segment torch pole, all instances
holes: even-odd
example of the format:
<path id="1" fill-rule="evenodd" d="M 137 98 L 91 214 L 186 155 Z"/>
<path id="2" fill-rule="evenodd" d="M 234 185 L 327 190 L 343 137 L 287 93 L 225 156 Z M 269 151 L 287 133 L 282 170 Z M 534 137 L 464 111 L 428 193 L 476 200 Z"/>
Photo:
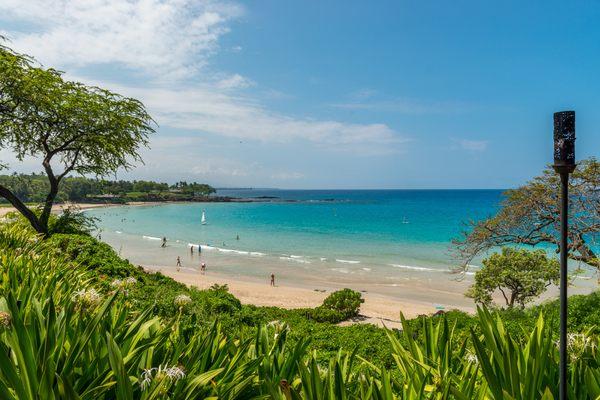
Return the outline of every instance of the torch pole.
<path id="1" fill-rule="evenodd" d="M 560 350 L 560 363 L 559 396 L 560 400 L 567 400 L 567 310 L 568 312 L 567 303 L 567 281 L 568 277 L 567 270 L 567 260 L 568 250 L 567 246 L 568 230 L 568 188 L 569 172 L 560 172 L 561 188 L 561 208 L 560 212 L 561 228 L 560 255 Z"/>

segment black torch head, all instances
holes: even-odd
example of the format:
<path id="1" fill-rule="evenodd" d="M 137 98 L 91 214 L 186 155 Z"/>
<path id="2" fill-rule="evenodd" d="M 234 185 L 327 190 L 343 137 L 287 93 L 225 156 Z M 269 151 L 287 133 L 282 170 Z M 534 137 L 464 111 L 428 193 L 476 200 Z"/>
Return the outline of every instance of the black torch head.
<path id="1" fill-rule="evenodd" d="M 562 111 L 554 113 L 554 169 L 559 173 L 563 172 L 570 173 L 575 169 L 575 111 Z"/>

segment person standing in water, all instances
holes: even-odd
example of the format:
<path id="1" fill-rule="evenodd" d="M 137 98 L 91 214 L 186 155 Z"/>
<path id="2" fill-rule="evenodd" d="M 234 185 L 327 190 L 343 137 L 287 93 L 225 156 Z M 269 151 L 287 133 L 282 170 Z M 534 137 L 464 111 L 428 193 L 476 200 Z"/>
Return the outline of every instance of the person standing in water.
<path id="1" fill-rule="evenodd" d="M 190 252 L 193 257 L 194 251 L 193 245 L 190 245 Z"/>
<path id="2" fill-rule="evenodd" d="M 162 248 L 166 247 L 167 239 L 166 237 L 163 237 L 162 242 L 161 248 L 162 246 Z"/>
<path id="3" fill-rule="evenodd" d="M 177 268 L 177 271 L 180 271 L 181 263 L 181 261 L 180 256 L 177 256 L 177 260 L 176 264 Z"/>
<path id="4" fill-rule="evenodd" d="M 237 239 L 239 242 L 240 238 L 238 234 L 236 237 L 236 241 Z"/>
<path id="5" fill-rule="evenodd" d="M 274 287 L 275 285 L 275 275 L 272 273 L 271 275 L 270 286 Z"/>

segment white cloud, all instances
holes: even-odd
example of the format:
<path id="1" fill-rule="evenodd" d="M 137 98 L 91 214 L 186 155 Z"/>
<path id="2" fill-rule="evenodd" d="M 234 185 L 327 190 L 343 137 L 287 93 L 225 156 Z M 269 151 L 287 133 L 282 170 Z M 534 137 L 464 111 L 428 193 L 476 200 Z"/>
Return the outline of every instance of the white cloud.
<path id="1" fill-rule="evenodd" d="M 238 74 L 234 74 L 218 81 L 216 84 L 217 87 L 223 89 L 235 89 L 246 88 L 256 85 L 253 81 Z"/>
<path id="2" fill-rule="evenodd" d="M 482 140 L 478 140 L 456 139 L 452 139 L 455 144 L 452 148 L 459 148 L 464 150 L 471 151 L 479 152 L 487 150 L 488 141 Z"/>
<path id="3" fill-rule="evenodd" d="M 142 71 L 152 77 L 175 78 L 191 76 L 207 62 L 207 58 L 217 49 L 219 37 L 228 31 L 227 22 L 241 15 L 243 10 L 240 6 L 230 3 L 207 0 L 85 0 L 79 1 L 57 0 L 2 0 L 0 4 L 0 14 L 4 15 L 3 19 L 17 20 L 34 26 L 26 32 L 11 31 L 4 34 L 12 40 L 11 46 L 19 50 L 33 55 L 44 64 L 65 67 L 79 67 L 87 65 L 117 63 L 134 70 Z"/>
<path id="4" fill-rule="evenodd" d="M 279 172 L 274 174 L 273 175 L 272 173 L 271 178 L 275 180 L 282 181 L 296 180 L 304 178 L 306 176 L 302 173 L 298 172 Z"/>
<path id="5" fill-rule="evenodd" d="M 400 145 L 408 140 L 384 124 L 354 124 L 331 120 L 322 120 L 297 118 L 270 111 L 252 98 L 231 95 L 212 85 L 199 85 L 190 89 L 159 87 L 134 87 L 105 82 L 101 83 L 77 77 L 91 85 L 101 85 L 122 94 L 140 99 L 148 108 L 159 125 L 195 131 L 200 131 L 231 138 L 272 143 L 286 143 L 296 140 L 307 141 L 320 148 L 338 151 L 348 151 L 358 155 L 374 155 L 394 153 L 401 150 Z"/>
<path id="6" fill-rule="evenodd" d="M 190 148 L 206 138 L 200 138 L 201 132 L 241 141 L 253 141 L 262 144 L 302 143 L 305 152 L 308 148 L 331 152 L 350 152 L 354 155 L 370 156 L 400 152 L 407 139 L 386 125 L 379 123 L 349 123 L 331 118 L 298 117 L 269 109 L 262 101 L 293 97 L 273 89 L 262 88 L 249 78 L 235 72 L 227 73 L 212 70 L 208 64 L 212 55 L 219 50 L 219 39 L 229 31 L 231 22 L 243 14 L 243 7 L 233 2 L 210 0 L 0 0 L 0 19 L 20 28 L 1 32 L 11 39 L 10 47 L 32 55 L 42 63 L 69 71 L 67 78 L 106 88 L 142 100 L 161 128 L 177 128 L 179 132 L 159 133 L 151 139 L 152 150 L 142 150 L 147 165 L 133 172 L 134 176 L 176 178 L 187 173 L 216 182 L 238 182 L 253 176 L 262 182 L 298 180 L 304 177 L 303 173 L 280 168 L 277 173 L 258 164 L 207 156 L 205 152 L 194 152 Z M 97 67 L 105 65 L 126 69 L 117 79 L 118 83 L 99 78 Z M 141 74 L 150 79 L 142 85 L 136 84 L 132 73 Z M 375 92 L 363 91 L 356 95 L 361 99 L 370 98 Z M 235 46 L 224 50 L 242 54 L 240 46 Z"/>
<path id="7" fill-rule="evenodd" d="M 331 107 L 340 109 L 355 110 L 394 112 L 406 114 L 414 114 L 418 115 L 427 114 L 450 114 L 467 112 L 473 110 L 474 106 L 463 102 L 455 101 L 426 101 L 410 98 L 399 98 L 391 100 L 370 100 L 376 93 L 368 90 L 364 90 L 351 94 L 351 101 L 331 104 Z"/>

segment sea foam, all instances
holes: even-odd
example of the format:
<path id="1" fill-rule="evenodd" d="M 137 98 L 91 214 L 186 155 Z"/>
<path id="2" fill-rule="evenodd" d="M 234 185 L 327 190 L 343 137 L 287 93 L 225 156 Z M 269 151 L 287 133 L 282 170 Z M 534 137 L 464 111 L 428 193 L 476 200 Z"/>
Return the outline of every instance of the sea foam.
<path id="1" fill-rule="evenodd" d="M 440 271 L 432 268 L 422 267 L 412 266 L 397 264 L 388 264 L 391 266 L 397 268 L 412 270 L 419 271 L 435 271 L 437 272 Z"/>
<path id="2" fill-rule="evenodd" d="M 336 259 L 336 262 L 344 263 L 349 264 L 360 264 L 360 261 L 354 260 Z"/>
<path id="3" fill-rule="evenodd" d="M 145 235 L 141 237 L 145 238 L 143 239 L 152 240 L 162 240 L 162 239 L 158 237 L 148 236 Z"/>

